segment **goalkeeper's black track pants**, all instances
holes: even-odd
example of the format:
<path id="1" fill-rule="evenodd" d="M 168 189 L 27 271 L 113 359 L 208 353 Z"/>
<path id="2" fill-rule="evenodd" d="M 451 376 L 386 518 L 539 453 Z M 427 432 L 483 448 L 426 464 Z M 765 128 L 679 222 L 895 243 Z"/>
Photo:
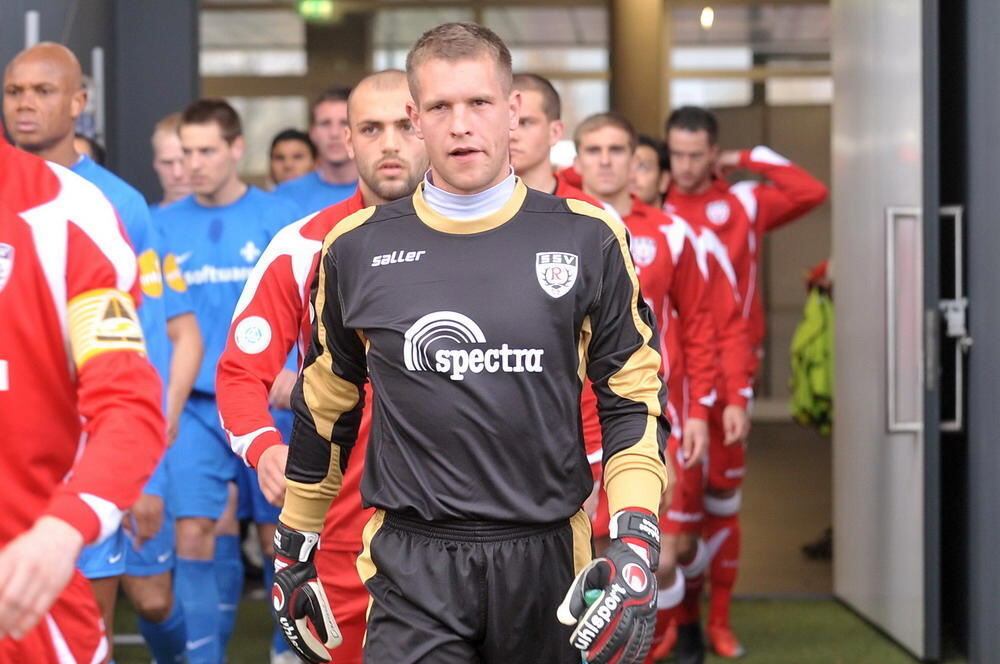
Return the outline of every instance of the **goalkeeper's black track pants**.
<path id="1" fill-rule="evenodd" d="M 590 522 L 582 511 L 565 521 L 532 525 L 473 522 L 432 522 L 378 510 L 364 531 L 364 549 L 358 559 L 358 570 L 371 596 L 364 660 L 370 664 L 580 664 L 582 654 L 568 643 L 572 628 L 560 625 L 555 612 L 577 571 L 589 562 L 592 556 Z"/>

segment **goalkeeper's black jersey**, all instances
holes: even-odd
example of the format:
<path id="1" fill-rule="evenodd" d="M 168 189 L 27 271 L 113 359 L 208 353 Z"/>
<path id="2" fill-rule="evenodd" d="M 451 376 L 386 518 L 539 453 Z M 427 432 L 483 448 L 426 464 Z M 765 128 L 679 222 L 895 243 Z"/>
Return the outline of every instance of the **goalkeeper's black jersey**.
<path id="1" fill-rule="evenodd" d="M 651 315 L 640 295 L 623 225 L 595 207 L 529 190 L 518 180 L 512 199 L 499 212 L 481 220 L 455 221 L 439 216 L 424 202 L 420 188 L 412 197 L 360 211 L 340 222 L 326 238 L 313 295 L 313 340 L 292 398 L 296 417 L 288 463 L 289 494 L 282 520 L 294 527 L 313 529 L 338 489 L 356 435 L 367 380 L 372 381 L 374 408 L 362 490 L 364 504 L 432 520 L 479 520 L 534 523 L 565 519 L 578 510 L 593 486 L 581 435 L 580 392 L 585 372 L 595 384 L 603 429 L 605 461 L 625 449 L 659 457 L 666 427 L 662 418 L 663 388 L 657 372 L 660 365 Z"/>

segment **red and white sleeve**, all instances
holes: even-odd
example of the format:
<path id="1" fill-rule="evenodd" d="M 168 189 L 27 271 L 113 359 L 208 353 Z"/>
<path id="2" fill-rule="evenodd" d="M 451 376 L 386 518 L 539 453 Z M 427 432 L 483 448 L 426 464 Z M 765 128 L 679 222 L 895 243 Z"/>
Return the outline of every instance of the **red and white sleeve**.
<path id="1" fill-rule="evenodd" d="M 282 229 L 273 239 L 253 270 L 237 305 L 225 348 L 219 362 L 216 377 L 216 393 L 222 423 L 233 451 L 253 468 L 266 448 L 283 443 L 269 410 L 269 393 L 275 378 L 284 367 L 289 355 L 295 347 L 301 330 L 306 285 L 315 268 L 316 255 L 321 243 L 304 238 L 299 230 L 307 219 Z"/>
<path id="2" fill-rule="evenodd" d="M 805 214 L 823 202 L 827 196 L 827 187 L 808 172 L 766 146 L 758 146 L 750 150 L 744 150 L 741 155 L 741 167 L 762 174 L 768 183 L 744 182 L 737 183 L 732 189 L 762 232 L 775 229 Z"/>
<path id="3" fill-rule="evenodd" d="M 56 490 L 46 512 L 77 527 L 88 543 L 106 537 L 118 527 L 123 511 L 132 506 L 162 456 L 165 446 L 165 424 L 161 408 L 162 390 L 161 380 L 146 357 L 144 342 L 136 311 L 140 291 L 136 259 L 110 203 L 95 189 L 63 182 L 71 187 L 73 216 L 67 225 L 65 285 L 68 335 L 76 371 L 77 399 L 86 442 L 66 481 Z"/>

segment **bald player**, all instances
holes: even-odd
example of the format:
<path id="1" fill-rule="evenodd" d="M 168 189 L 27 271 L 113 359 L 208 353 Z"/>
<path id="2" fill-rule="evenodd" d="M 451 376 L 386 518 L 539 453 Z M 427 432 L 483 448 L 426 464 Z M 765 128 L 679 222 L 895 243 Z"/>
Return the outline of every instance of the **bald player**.
<path id="1" fill-rule="evenodd" d="M 361 175 L 357 191 L 349 199 L 286 227 L 274 238 L 256 266 L 238 304 L 217 373 L 218 404 L 226 432 L 235 452 L 258 471 L 260 485 L 266 497 L 276 505 L 283 503 L 285 465 L 288 452 L 267 407 L 275 376 L 282 372 L 286 356 L 299 344 L 307 344 L 311 335 L 308 298 L 322 240 L 341 219 L 365 207 L 411 195 L 427 169 L 428 162 L 423 142 L 416 136 L 405 109 L 410 97 L 404 72 L 393 70 L 373 74 L 362 80 L 349 96 L 349 125 L 344 142 Z M 330 506 L 316 562 L 321 582 L 337 609 L 339 627 L 346 636 L 344 645 L 333 652 L 333 663 L 360 664 L 368 596 L 355 568 L 363 528 L 372 512 L 361 508 L 359 486 L 370 422 L 370 409 L 364 410 L 358 442 L 353 454 L 357 462 L 348 467 L 344 489 Z M 268 328 L 270 341 L 262 350 L 246 344 L 255 325 Z M 310 271 L 296 271 L 296 265 L 310 265 Z"/>
<path id="2" fill-rule="evenodd" d="M 183 153 L 178 133 L 180 125 L 181 113 L 175 112 L 166 116 L 157 123 L 151 138 L 153 153 L 153 167 L 159 180 L 163 193 L 163 199 L 151 207 L 157 208 L 171 204 L 191 194 L 192 190 L 188 176 L 183 163 Z"/>
<path id="3" fill-rule="evenodd" d="M 5 69 L 3 107 L 5 123 L 17 147 L 65 167 L 95 184 L 112 203 L 139 258 L 138 263 L 143 298 L 138 314 L 146 339 L 149 358 L 167 386 L 164 406 L 168 417 L 168 439 L 175 435 L 179 415 L 191 389 L 201 356 L 201 337 L 179 277 L 163 279 L 160 260 L 161 239 L 152 226 L 147 205 L 139 192 L 87 156 L 78 154 L 74 146 L 74 125 L 87 101 L 79 63 L 73 53 L 60 44 L 42 43 L 20 53 Z M 122 530 L 97 546 L 85 549 L 78 564 L 91 583 L 110 631 L 119 580 L 125 575 L 124 586 L 140 616 L 140 627 L 157 656 L 170 657 L 184 653 L 184 622 L 172 595 L 170 575 L 173 567 L 173 532 L 171 520 L 163 515 L 166 474 L 162 468 L 150 480 L 125 523 L 133 524 L 130 543 Z M 170 344 L 175 350 L 171 359 Z"/>

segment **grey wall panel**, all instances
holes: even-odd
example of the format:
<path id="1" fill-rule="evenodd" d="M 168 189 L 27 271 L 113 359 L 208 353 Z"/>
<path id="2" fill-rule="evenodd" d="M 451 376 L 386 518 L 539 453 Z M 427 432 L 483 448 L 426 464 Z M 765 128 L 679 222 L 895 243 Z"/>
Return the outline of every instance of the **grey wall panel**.
<path id="1" fill-rule="evenodd" d="M 1000 4 L 993 0 L 967 0 L 968 69 L 966 77 L 968 100 L 967 138 L 968 154 L 968 257 L 971 333 L 975 343 L 970 353 L 969 372 L 969 459 L 970 553 L 969 584 L 971 593 L 969 610 L 970 662 L 977 664 L 995 661 L 1000 650 L 1000 604 L 1000 567 L 997 563 L 1000 547 L 1000 411 L 996 403 L 1000 374 L 1000 281 L 997 274 L 997 256 L 1000 249 L 1000 189 L 997 185 L 997 149 L 1000 144 L 1000 124 L 997 120 L 997 111 L 1000 107 L 1000 78 L 997 74 L 997 64 L 1000 60 Z"/>
<path id="2" fill-rule="evenodd" d="M 833 0 L 833 69 L 836 92 L 832 118 L 832 157 L 833 255 L 836 265 L 837 327 L 834 455 L 835 593 L 919 656 L 924 652 L 924 605 L 923 442 L 920 433 L 887 433 L 886 277 L 885 208 L 922 205 L 921 119 L 921 0 L 871 3 L 867 0 Z M 910 338 L 920 339 L 920 329 L 905 329 Z M 910 364 L 920 364 L 920 354 L 915 352 Z M 920 394 L 919 384 L 903 386 Z"/>
<path id="3" fill-rule="evenodd" d="M 116 0 L 114 21 L 115 50 L 111 75 L 112 91 L 107 100 L 113 131 L 109 131 L 109 154 L 115 169 L 146 195 L 149 200 L 158 200 L 161 193 L 155 174 L 151 167 L 152 155 L 150 136 L 154 125 L 165 115 L 182 109 L 198 96 L 198 0 L 171 0 L 167 2 L 152 0 Z"/>

